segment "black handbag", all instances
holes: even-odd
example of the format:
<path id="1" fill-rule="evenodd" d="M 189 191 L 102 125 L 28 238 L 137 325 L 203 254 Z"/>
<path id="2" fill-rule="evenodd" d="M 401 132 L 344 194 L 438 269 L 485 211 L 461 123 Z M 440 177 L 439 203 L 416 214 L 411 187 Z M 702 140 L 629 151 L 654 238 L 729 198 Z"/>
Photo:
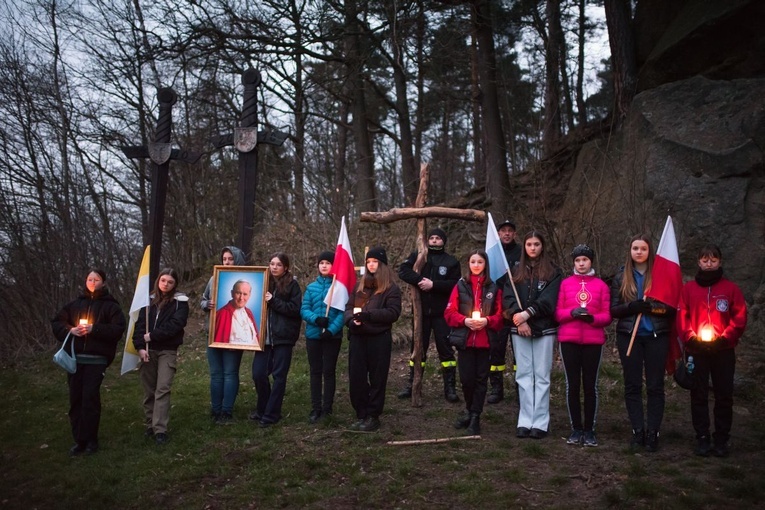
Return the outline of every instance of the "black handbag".
<path id="1" fill-rule="evenodd" d="M 696 388 L 698 381 L 695 371 L 689 371 L 689 365 L 685 351 L 683 351 L 683 355 L 677 362 L 675 371 L 673 377 L 678 386 L 688 390 L 692 390 Z"/>

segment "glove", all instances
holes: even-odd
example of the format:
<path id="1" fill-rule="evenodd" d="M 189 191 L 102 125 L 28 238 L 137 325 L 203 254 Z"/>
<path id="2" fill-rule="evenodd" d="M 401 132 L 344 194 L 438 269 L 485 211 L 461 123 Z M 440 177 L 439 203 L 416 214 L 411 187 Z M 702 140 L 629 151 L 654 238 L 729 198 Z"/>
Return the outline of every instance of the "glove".
<path id="1" fill-rule="evenodd" d="M 578 319 L 580 316 L 584 315 L 588 315 L 587 311 L 584 307 L 579 307 L 572 310 L 571 313 L 572 318 Z"/>
<path id="2" fill-rule="evenodd" d="M 628 303 L 628 308 L 629 312 L 635 315 L 641 313 L 646 314 L 651 312 L 652 308 L 651 303 L 646 301 L 640 300 L 636 300 Z"/>
<path id="3" fill-rule="evenodd" d="M 362 311 L 355 314 L 354 314 L 353 318 L 357 321 L 362 323 L 371 321 L 371 313 L 366 311 Z"/>
<path id="4" fill-rule="evenodd" d="M 327 340 L 332 339 L 334 335 L 333 335 L 331 331 L 327 330 L 326 330 L 322 332 L 319 338 L 321 340 Z"/>
<path id="5" fill-rule="evenodd" d="M 329 326 L 329 321 L 328 317 L 320 316 L 322 317 L 317 317 L 315 320 L 315 324 L 320 327 L 325 329 Z"/>

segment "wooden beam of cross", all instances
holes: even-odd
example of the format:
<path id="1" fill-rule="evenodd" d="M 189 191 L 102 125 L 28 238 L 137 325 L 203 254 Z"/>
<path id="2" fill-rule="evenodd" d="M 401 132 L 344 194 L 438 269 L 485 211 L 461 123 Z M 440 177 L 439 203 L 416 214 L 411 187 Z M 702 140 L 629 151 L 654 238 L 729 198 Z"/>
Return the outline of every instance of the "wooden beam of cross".
<path id="1" fill-rule="evenodd" d="M 258 180 L 258 153 L 256 149 L 258 144 L 266 144 L 281 146 L 289 135 L 272 129 L 258 131 L 257 92 L 262 77 L 256 69 L 249 69 L 242 74 L 242 82 L 244 86 L 244 93 L 240 127 L 234 129 L 233 133 L 216 136 L 211 141 L 214 147 L 218 149 L 233 145 L 239 153 L 239 203 L 238 228 L 238 245 L 245 253 L 247 260 L 251 260 L 251 253 L 250 246 L 253 233 L 255 199 Z"/>
<path id="2" fill-rule="evenodd" d="M 486 212 L 478 210 L 449 208 L 435 206 L 426 208 L 429 182 L 429 164 L 421 164 L 419 188 L 414 208 L 394 208 L 387 212 L 362 212 L 360 216 L 361 221 L 383 224 L 409 219 L 417 219 L 417 258 L 413 268 L 418 273 L 423 269 L 427 259 L 427 244 L 425 222 L 425 218 L 432 217 L 458 219 L 481 222 L 486 220 Z M 413 319 L 413 337 L 414 347 L 412 355 L 412 359 L 414 366 L 414 377 L 412 387 L 412 407 L 422 407 L 422 374 L 423 344 L 421 322 L 422 304 L 420 294 L 416 288 L 412 287 Z"/>
<path id="3" fill-rule="evenodd" d="M 150 216 L 149 220 L 151 253 L 150 258 L 150 282 L 154 282 L 158 275 L 161 252 L 165 208 L 170 160 L 176 160 L 194 164 L 199 160 L 204 152 L 190 151 L 172 148 L 170 141 L 172 130 L 172 108 L 177 100 L 177 95 L 172 88 L 160 88 L 157 94 L 159 106 L 159 111 L 154 141 L 145 146 L 124 146 L 120 148 L 125 156 L 132 159 L 150 159 L 152 163 L 151 176 Z"/>

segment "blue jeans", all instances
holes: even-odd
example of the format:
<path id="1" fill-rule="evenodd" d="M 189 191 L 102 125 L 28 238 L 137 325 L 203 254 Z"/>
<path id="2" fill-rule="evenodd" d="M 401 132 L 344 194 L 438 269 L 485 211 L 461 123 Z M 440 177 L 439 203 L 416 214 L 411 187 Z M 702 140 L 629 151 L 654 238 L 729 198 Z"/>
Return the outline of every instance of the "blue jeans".
<path id="1" fill-rule="evenodd" d="M 260 417 L 260 421 L 268 423 L 276 423 L 282 418 L 281 411 L 286 388 L 287 375 L 290 367 L 293 350 L 293 345 L 282 345 L 272 346 L 266 345 L 263 350 L 255 353 L 252 365 L 252 375 L 258 397 L 256 411 Z M 268 378 L 273 375 L 273 386 Z"/>
<path id="2" fill-rule="evenodd" d="M 231 415 L 239 388 L 239 372 L 243 351 L 235 349 L 212 348 L 207 346 L 207 357 L 210 375 L 211 410 L 213 414 L 227 413 Z"/>

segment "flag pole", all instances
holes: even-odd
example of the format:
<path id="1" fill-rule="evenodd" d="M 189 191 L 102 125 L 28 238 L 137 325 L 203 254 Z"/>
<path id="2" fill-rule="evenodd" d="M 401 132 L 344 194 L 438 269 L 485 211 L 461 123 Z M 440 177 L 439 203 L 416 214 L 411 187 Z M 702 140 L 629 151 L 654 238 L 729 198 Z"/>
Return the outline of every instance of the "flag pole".
<path id="1" fill-rule="evenodd" d="M 641 319 L 643 314 L 639 313 L 636 318 L 633 328 L 631 336 L 626 355 L 628 357 L 630 356 L 639 325 Z"/>
<path id="2" fill-rule="evenodd" d="M 519 307 L 520 308 L 522 309 L 522 304 L 520 299 L 518 293 L 516 286 L 514 282 L 512 272 L 510 268 L 508 266 L 507 271 L 508 278 L 511 284 L 514 295 L 514 296 Z"/>
<path id="3" fill-rule="evenodd" d="M 336 280 L 337 275 L 333 273 L 333 277 L 328 296 L 329 296 L 328 303 L 326 307 L 325 313 L 325 317 L 328 317 L 330 308 L 330 304 L 332 301 Z M 322 328 L 322 332 L 326 330 L 326 328 Z"/>

